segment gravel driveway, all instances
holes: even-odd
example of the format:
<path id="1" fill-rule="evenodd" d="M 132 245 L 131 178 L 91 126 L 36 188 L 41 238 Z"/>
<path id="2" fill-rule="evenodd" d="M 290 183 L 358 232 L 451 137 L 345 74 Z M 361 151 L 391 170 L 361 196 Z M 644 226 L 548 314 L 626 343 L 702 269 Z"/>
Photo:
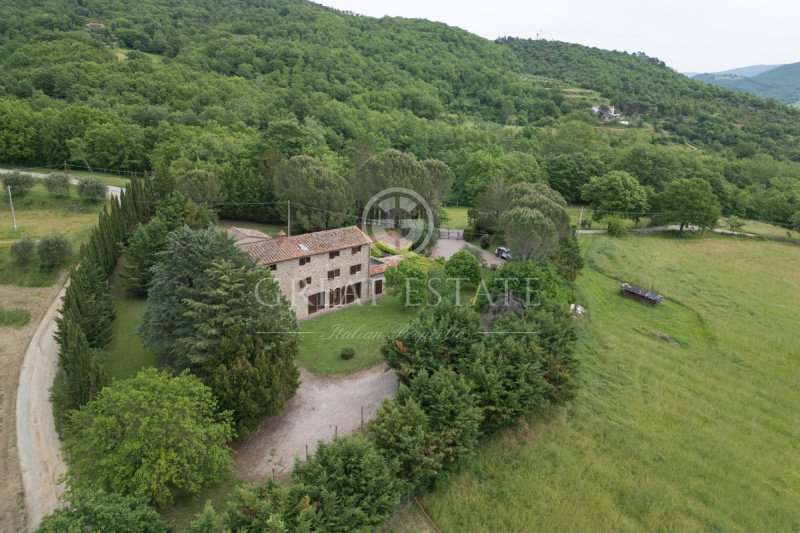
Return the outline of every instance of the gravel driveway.
<path id="1" fill-rule="evenodd" d="M 460 239 L 441 239 L 440 237 L 432 248 L 430 253 L 431 257 L 448 259 L 459 250 L 466 246 L 474 250 L 480 251 L 486 266 L 496 265 L 500 266 L 504 265 L 504 261 L 496 257 L 492 252 L 481 249 Z"/>
<path id="2" fill-rule="evenodd" d="M 396 374 L 383 363 L 355 373 L 340 376 L 318 377 L 301 368 L 300 373 L 301 384 L 295 395 L 286 405 L 280 415 L 263 419 L 259 426 L 248 438 L 233 447 L 237 453 L 235 471 L 237 476 L 252 482 L 262 482 L 274 473 L 277 478 L 285 478 L 291 471 L 295 458 L 305 459 L 307 446 L 309 455 L 314 454 L 318 440 L 330 441 L 336 432 L 340 436 L 352 434 L 358 430 L 362 421 L 362 407 L 364 422 L 373 419 L 383 399 L 394 397 L 398 387 Z"/>
<path id="3" fill-rule="evenodd" d="M 59 498 L 65 489 L 59 480 L 66 472 L 67 468 L 60 452 L 60 440 L 56 432 L 50 400 L 50 391 L 58 366 L 58 347 L 54 337 L 57 326 L 55 320 L 65 291 L 63 287 L 58 297 L 54 299 L 30 341 L 19 377 L 16 406 L 16 420 L 17 442 L 29 529 L 35 529 L 43 517 L 60 506 Z"/>

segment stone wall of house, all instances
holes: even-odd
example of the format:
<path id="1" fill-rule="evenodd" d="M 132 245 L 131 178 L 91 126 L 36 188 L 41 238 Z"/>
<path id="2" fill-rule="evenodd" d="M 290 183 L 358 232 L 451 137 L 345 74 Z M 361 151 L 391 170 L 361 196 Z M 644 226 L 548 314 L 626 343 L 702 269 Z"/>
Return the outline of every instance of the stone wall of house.
<path id="1" fill-rule="evenodd" d="M 325 311 L 330 307 L 329 294 L 332 289 L 343 288 L 356 283 L 361 283 L 361 301 L 370 298 L 372 293 L 372 288 L 368 280 L 369 262 L 369 246 L 363 245 L 358 253 L 353 253 L 351 248 L 346 248 L 339 251 L 338 257 L 330 258 L 328 253 L 310 256 L 311 261 L 301 266 L 299 258 L 277 263 L 273 274 L 278 282 L 283 293 L 291 303 L 298 319 L 303 319 L 313 315 L 309 315 L 308 297 L 319 292 L 325 293 Z M 340 275 L 332 280 L 328 280 L 328 271 L 339 269 Z M 360 271 L 354 274 L 350 273 L 351 266 L 361 265 Z"/>

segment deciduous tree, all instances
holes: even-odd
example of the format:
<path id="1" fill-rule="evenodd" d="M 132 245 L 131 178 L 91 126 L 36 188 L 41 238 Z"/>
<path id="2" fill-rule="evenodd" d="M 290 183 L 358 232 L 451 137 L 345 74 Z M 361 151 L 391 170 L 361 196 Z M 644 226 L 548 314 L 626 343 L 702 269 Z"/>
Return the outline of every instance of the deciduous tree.
<path id="1" fill-rule="evenodd" d="M 135 377 L 120 381 L 102 389 L 96 398 L 71 415 L 70 427 L 63 445 L 70 468 L 68 473 L 70 486 L 144 497 L 150 503 L 163 508 L 178 494 L 197 495 L 204 488 L 218 483 L 229 471 L 232 464 L 231 450 L 226 446 L 233 436 L 229 412 L 217 413 L 217 404 L 210 389 L 188 373 L 173 377 L 150 368 L 139 372 Z"/>
<path id="2" fill-rule="evenodd" d="M 600 220 L 606 216 L 613 215 L 636 220 L 648 209 L 648 197 L 647 190 L 641 186 L 634 176 L 624 171 L 611 171 L 602 176 L 594 176 L 582 189 L 582 198 L 591 203 L 594 210 L 594 220 Z"/>
<path id="3" fill-rule="evenodd" d="M 660 215 L 658 220 L 662 222 L 679 224 L 681 233 L 687 225 L 695 225 L 704 230 L 713 228 L 716 224 L 721 213 L 720 205 L 709 183 L 699 178 L 681 179 L 670 182 L 665 189 L 658 197 L 657 202 L 663 215 Z"/>

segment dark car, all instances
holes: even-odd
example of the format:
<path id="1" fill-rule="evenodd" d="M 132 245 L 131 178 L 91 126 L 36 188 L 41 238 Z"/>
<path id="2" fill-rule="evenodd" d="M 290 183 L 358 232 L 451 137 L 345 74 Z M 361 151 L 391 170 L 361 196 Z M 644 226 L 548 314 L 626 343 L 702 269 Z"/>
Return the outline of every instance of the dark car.
<path id="1" fill-rule="evenodd" d="M 511 260 L 512 257 L 509 249 L 504 247 L 498 247 L 495 251 L 495 256 L 502 259 L 507 260 Z"/>

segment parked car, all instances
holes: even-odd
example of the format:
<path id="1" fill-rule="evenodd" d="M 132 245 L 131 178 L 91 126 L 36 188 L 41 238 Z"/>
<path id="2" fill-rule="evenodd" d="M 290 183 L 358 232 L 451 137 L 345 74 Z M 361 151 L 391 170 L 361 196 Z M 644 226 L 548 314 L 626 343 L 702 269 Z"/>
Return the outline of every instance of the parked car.
<path id="1" fill-rule="evenodd" d="M 511 260 L 512 257 L 511 252 L 508 248 L 502 247 L 498 247 L 495 251 L 495 256 L 504 260 Z"/>

